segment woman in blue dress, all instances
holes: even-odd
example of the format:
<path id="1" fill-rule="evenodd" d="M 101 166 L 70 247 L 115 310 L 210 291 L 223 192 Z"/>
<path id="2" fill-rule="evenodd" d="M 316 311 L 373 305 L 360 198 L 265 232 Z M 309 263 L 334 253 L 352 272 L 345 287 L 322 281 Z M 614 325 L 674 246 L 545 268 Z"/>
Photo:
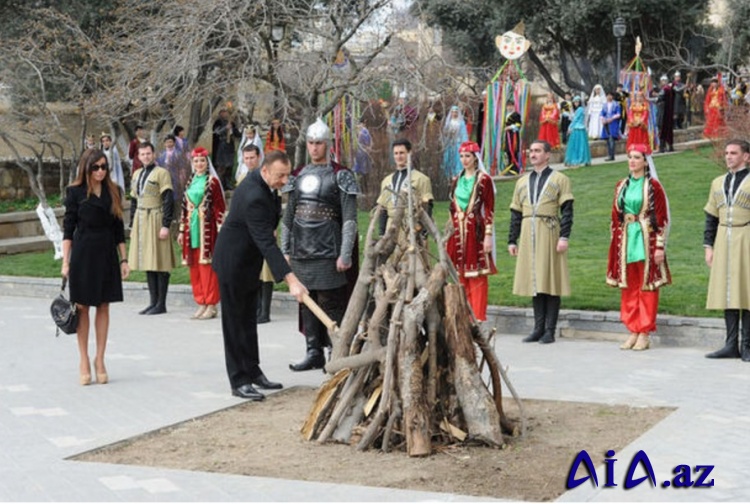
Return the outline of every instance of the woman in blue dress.
<path id="1" fill-rule="evenodd" d="M 581 104 L 581 98 L 577 96 L 573 100 L 574 114 L 569 129 L 569 136 L 564 161 L 565 166 L 575 166 L 584 165 L 589 166 L 591 163 L 591 156 L 589 147 L 586 122 L 585 121 L 585 108 Z"/>

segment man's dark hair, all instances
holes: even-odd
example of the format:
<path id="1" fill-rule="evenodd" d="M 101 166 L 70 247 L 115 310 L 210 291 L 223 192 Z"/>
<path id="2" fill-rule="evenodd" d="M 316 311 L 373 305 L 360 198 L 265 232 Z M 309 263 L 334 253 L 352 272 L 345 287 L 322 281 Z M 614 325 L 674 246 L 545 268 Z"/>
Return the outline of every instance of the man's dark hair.
<path id="1" fill-rule="evenodd" d="M 176 142 L 176 136 L 170 133 L 166 135 L 164 141 L 171 140 L 175 142 Z"/>
<path id="2" fill-rule="evenodd" d="M 728 141 L 725 146 L 726 147 L 730 145 L 735 145 L 739 147 L 743 153 L 750 153 L 750 142 L 737 138 Z"/>
<path id="3" fill-rule="evenodd" d="M 392 144 L 392 150 L 397 146 L 404 146 L 408 152 L 411 152 L 412 148 L 412 144 L 411 143 L 408 139 L 403 138 L 395 140 Z"/>
<path id="4" fill-rule="evenodd" d="M 172 134 L 176 137 L 179 136 L 180 133 L 186 129 L 180 125 L 175 125 L 174 129 Z"/>
<path id="5" fill-rule="evenodd" d="M 260 149 L 257 145 L 253 144 L 248 144 L 243 147 L 242 151 L 243 153 L 248 152 L 254 151 L 259 157 L 261 153 Z"/>
<path id="6" fill-rule="evenodd" d="M 534 139 L 536 140 L 532 141 L 530 145 L 536 144 L 540 144 L 543 146 L 543 150 L 548 153 L 552 151 L 550 143 L 545 140 L 539 139 Z"/>
<path id="7" fill-rule="evenodd" d="M 142 142 L 138 144 L 138 150 L 143 149 L 149 148 L 152 152 L 156 152 L 155 151 L 154 145 L 151 142 L 147 141 L 146 142 Z"/>
<path id="8" fill-rule="evenodd" d="M 289 157 L 286 152 L 280 151 L 270 151 L 265 157 L 263 162 L 263 166 L 270 167 L 274 163 L 278 161 L 282 161 L 286 164 L 291 164 Z"/>
<path id="9" fill-rule="evenodd" d="M 136 125 L 134 130 L 136 131 L 145 129 L 143 125 L 142 124 L 138 124 Z"/>

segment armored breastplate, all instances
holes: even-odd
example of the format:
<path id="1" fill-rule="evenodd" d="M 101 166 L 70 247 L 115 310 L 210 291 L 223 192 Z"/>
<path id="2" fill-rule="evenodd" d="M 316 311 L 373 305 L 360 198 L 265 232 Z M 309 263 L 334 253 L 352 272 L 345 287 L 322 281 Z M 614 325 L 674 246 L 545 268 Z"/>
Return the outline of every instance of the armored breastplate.
<path id="1" fill-rule="evenodd" d="M 298 194 L 298 207 L 297 216 L 304 217 L 303 215 L 299 215 L 299 211 L 303 208 L 309 211 L 317 211 L 324 212 L 328 218 L 334 217 L 338 217 L 340 206 L 340 190 L 336 181 L 336 176 L 331 167 L 325 168 L 316 168 L 312 170 L 307 170 L 300 175 L 296 185 L 296 190 Z M 313 219 L 317 220 L 314 216 Z"/>

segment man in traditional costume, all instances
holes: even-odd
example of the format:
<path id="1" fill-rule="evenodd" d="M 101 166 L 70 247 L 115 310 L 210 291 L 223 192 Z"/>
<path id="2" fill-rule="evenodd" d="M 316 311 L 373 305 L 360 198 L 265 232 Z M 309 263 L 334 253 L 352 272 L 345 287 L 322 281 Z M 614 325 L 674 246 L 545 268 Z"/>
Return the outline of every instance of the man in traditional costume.
<path id="1" fill-rule="evenodd" d="M 150 315 L 167 313 L 165 304 L 171 271 L 175 266 L 175 258 L 170 231 L 170 227 L 174 214 L 174 202 L 172 182 L 170 172 L 154 163 L 154 147 L 150 142 L 144 142 L 138 148 L 138 159 L 143 166 L 132 175 L 131 191 L 133 219 L 128 260 L 131 270 L 138 271 L 146 271 L 147 281 L 150 297 L 150 304 L 138 313 Z"/>
<path id="2" fill-rule="evenodd" d="M 706 308 L 723 310 L 727 334 L 725 346 L 717 351 L 707 354 L 706 358 L 741 358 L 746 362 L 750 362 L 750 270 L 748 260 L 750 253 L 750 179 L 747 175 L 750 161 L 750 143 L 744 140 L 734 139 L 725 145 L 725 157 L 728 173 L 714 179 L 711 185 L 708 201 L 704 208 L 706 215 L 704 238 L 705 260 L 710 269 L 710 275 Z M 738 350 L 738 337 L 741 332 L 741 343 Z"/>
<path id="3" fill-rule="evenodd" d="M 513 294 L 521 296 L 532 296 L 534 313 L 534 330 L 523 342 L 554 343 L 561 296 L 570 296 L 570 288 L 567 258 L 568 243 L 573 221 L 573 195 L 568 177 L 549 167 L 550 144 L 536 139 L 529 148 L 529 159 L 534 169 L 520 178 L 516 183 L 510 208 L 511 214 L 508 249 L 510 255 L 517 258 L 513 290 Z"/>
<path id="4" fill-rule="evenodd" d="M 307 129 L 306 136 L 310 163 L 294 171 L 282 191 L 290 195 L 282 223 L 282 251 L 289 260 L 293 270 L 310 292 L 310 296 L 336 323 L 341 323 L 348 302 L 347 273 L 358 260 L 356 245 L 357 235 L 357 199 L 358 189 L 354 175 L 349 169 L 328 159 L 328 149 L 331 136 L 329 127 L 319 118 Z M 323 347 L 331 345 L 326 328 L 304 304 L 301 308 L 301 321 L 306 340 L 306 357 L 299 363 L 288 366 L 295 372 L 322 368 L 325 363 Z"/>
<path id="5" fill-rule="evenodd" d="M 236 124 L 232 122 L 227 109 L 221 109 L 217 118 L 212 125 L 212 161 L 222 183 L 224 189 L 231 189 L 233 181 L 233 171 L 235 160 L 235 149 L 234 138 L 240 139 L 241 134 Z"/>
<path id="6" fill-rule="evenodd" d="M 506 165 L 502 174 L 518 175 L 521 171 L 522 150 L 521 145 L 520 130 L 522 126 L 521 115 L 517 112 L 513 102 L 508 102 L 506 106 L 507 110 L 505 124 L 503 149 L 506 156 Z"/>
<path id="7" fill-rule="evenodd" d="M 409 176 L 408 172 L 409 158 L 412 148 L 411 142 L 406 139 L 398 139 L 392 143 L 392 151 L 395 164 L 395 171 L 384 178 L 381 183 L 381 191 L 377 203 L 385 208 L 386 212 L 380 213 L 379 230 L 381 236 L 385 234 L 388 220 L 393 216 L 404 184 Z M 431 179 L 417 169 L 411 169 L 411 181 L 414 196 L 423 204 L 426 211 L 431 217 L 434 198 L 432 190 Z"/>

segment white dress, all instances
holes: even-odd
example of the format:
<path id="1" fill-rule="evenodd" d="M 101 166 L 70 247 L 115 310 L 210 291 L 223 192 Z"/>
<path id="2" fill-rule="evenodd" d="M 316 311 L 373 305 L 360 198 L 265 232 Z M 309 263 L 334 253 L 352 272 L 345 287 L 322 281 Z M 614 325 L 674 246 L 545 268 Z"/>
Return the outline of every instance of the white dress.
<path id="1" fill-rule="evenodd" d="M 602 94 L 592 96 L 589 100 L 587 113 L 588 117 L 588 126 L 587 124 L 588 136 L 591 139 L 600 139 L 602 131 L 602 119 L 601 114 L 605 100 L 605 98 Z"/>

